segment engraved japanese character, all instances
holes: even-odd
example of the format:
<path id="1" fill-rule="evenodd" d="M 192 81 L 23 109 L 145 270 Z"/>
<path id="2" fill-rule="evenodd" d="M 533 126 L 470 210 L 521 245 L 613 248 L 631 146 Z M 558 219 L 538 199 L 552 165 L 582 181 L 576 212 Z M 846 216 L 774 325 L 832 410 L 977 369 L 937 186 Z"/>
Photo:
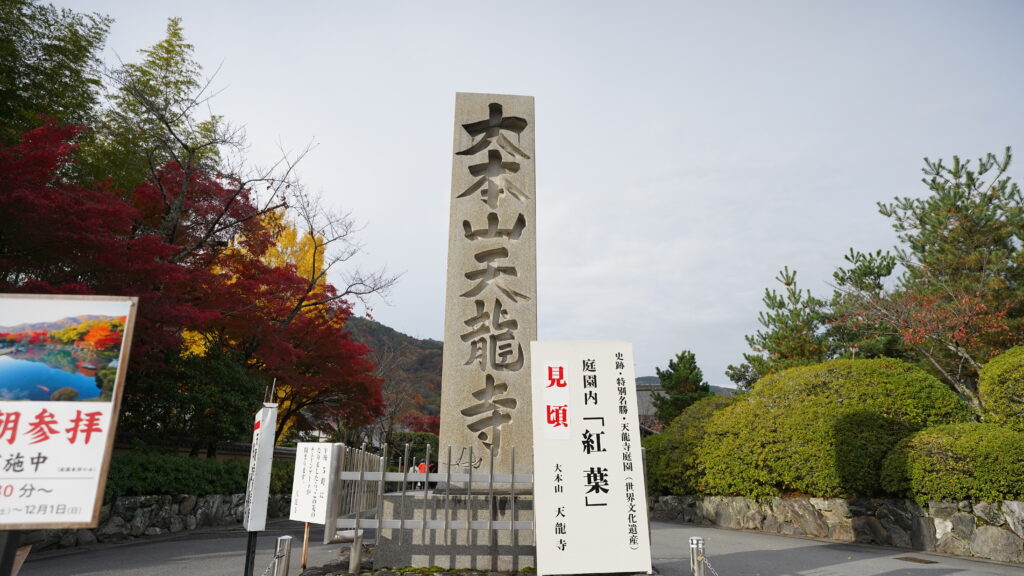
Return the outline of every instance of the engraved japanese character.
<path id="1" fill-rule="evenodd" d="M 472 165 L 468 167 L 470 174 L 478 179 L 457 197 L 464 198 L 480 192 L 482 201 L 486 203 L 492 210 L 497 208 L 499 198 L 507 194 L 522 202 L 528 200 L 529 196 L 513 182 L 510 176 L 519 172 L 521 165 L 516 162 L 504 162 L 499 151 L 491 150 L 488 154 L 488 162 Z"/>
<path id="2" fill-rule="evenodd" d="M 514 132 L 518 139 L 529 124 L 524 118 L 511 116 L 503 117 L 503 106 L 498 103 L 490 103 L 489 108 L 489 119 L 463 125 L 463 129 L 473 138 L 481 137 L 469 147 L 455 154 L 460 155 L 472 155 L 496 145 L 513 156 L 529 159 L 529 155 L 506 137 L 504 132 Z"/>
<path id="3" fill-rule="evenodd" d="M 518 240 L 526 226 L 526 220 L 524 215 L 520 213 L 511 228 L 500 228 L 500 221 L 497 213 L 489 212 L 487 218 L 487 228 L 475 229 L 468 219 L 463 221 L 463 227 L 466 238 L 472 241 L 479 239 L 490 239 L 503 238 L 511 240 Z"/>
<path id="4" fill-rule="evenodd" d="M 485 378 L 485 386 L 472 394 L 480 402 L 462 410 L 461 414 L 469 418 L 478 418 L 468 423 L 467 428 L 478 435 L 483 444 L 489 448 L 492 446 L 496 449 L 500 448 L 500 427 L 512 421 L 512 416 L 507 412 L 516 408 L 518 401 L 514 398 L 500 398 L 508 392 L 508 384 L 503 382 L 497 384 L 493 376 L 487 374 Z"/>
<path id="5" fill-rule="evenodd" d="M 528 296 L 505 286 L 500 280 L 503 276 L 518 277 L 518 270 L 513 266 L 502 266 L 493 264 L 495 260 L 509 258 L 509 251 L 503 247 L 478 252 L 474 257 L 477 262 L 486 266 L 481 269 L 473 270 L 464 274 L 465 279 L 478 282 L 474 287 L 460 295 L 464 297 L 475 297 L 482 293 L 487 287 L 492 285 L 511 300 L 517 302 L 530 299 Z"/>
<path id="6" fill-rule="evenodd" d="M 503 308 L 501 301 L 496 299 L 492 309 L 488 314 L 483 300 L 475 300 L 476 315 L 463 323 L 472 330 L 461 335 L 462 341 L 470 344 L 470 354 L 464 366 L 477 362 L 481 370 L 492 369 L 498 371 L 520 371 L 524 364 L 523 346 L 515 341 L 514 330 L 518 330 L 518 321 L 508 318 L 509 312 Z"/>

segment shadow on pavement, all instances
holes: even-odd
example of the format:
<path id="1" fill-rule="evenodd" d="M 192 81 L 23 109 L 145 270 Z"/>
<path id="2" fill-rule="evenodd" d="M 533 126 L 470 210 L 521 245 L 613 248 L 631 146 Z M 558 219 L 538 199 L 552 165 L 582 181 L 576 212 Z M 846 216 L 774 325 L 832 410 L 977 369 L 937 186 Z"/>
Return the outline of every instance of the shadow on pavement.
<path id="1" fill-rule="evenodd" d="M 711 566 L 721 576 L 850 576 L 943 576 L 969 572 L 963 569 L 946 566 L 916 566 L 911 562 L 895 559 L 895 555 L 911 555 L 911 551 L 894 549 L 888 550 L 893 556 L 879 554 L 877 549 L 855 545 L 835 544 L 815 545 L 737 552 L 728 552 L 717 555 L 710 549 L 707 556 Z M 690 576 L 689 557 L 680 559 L 655 559 L 654 564 L 659 573 L 665 576 Z M 875 566 L 879 571 L 874 571 L 868 566 L 853 566 L 863 562 L 877 563 L 884 562 L 887 566 Z M 906 563 L 906 567 L 891 569 L 891 563 L 901 564 Z M 712 570 L 706 570 L 707 576 L 713 576 Z"/>

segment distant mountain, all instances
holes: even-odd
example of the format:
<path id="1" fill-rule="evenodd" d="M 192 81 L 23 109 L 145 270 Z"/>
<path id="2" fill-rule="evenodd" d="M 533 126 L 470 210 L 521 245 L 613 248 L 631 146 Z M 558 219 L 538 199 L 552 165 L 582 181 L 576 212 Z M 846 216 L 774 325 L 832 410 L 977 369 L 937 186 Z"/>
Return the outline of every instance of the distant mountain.
<path id="1" fill-rule="evenodd" d="M 378 322 L 362 317 L 351 317 L 345 325 L 356 340 L 366 345 L 374 352 L 371 357 L 375 356 L 378 363 L 386 366 L 391 377 L 414 383 L 416 392 L 423 398 L 419 411 L 425 415 L 437 415 L 440 410 L 440 400 L 443 342 L 431 339 L 420 339 L 404 334 Z M 718 395 L 732 396 L 736 391 L 731 388 L 710 386 L 711 391 Z M 655 376 L 643 376 L 636 379 L 638 384 L 659 384 L 659 379 Z"/>
<path id="2" fill-rule="evenodd" d="M 725 396 L 733 396 L 737 391 L 733 388 L 710 385 L 709 388 L 713 394 Z M 658 376 L 643 376 L 636 379 L 637 384 L 657 385 L 660 382 Z"/>
<path id="3" fill-rule="evenodd" d="M 442 366 L 442 342 L 430 339 L 420 339 L 404 334 L 378 322 L 362 317 L 350 317 L 346 325 L 356 340 L 366 345 L 373 351 L 371 358 L 386 371 L 385 376 L 395 380 L 412 383 L 416 394 L 422 397 L 418 411 L 424 415 L 437 415 L 440 411 L 440 398 Z"/>
<path id="4" fill-rule="evenodd" d="M 81 316 L 67 317 L 56 321 L 29 323 L 23 323 L 12 326 L 0 326 L 0 333 L 9 333 L 13 334 L 25 332 L 44 331 L 49 332 L 62 329 L 80 324 L 87 321 L 98 320 L 113 320 L 118 316 L 98 315 L 79 315 Z"/>

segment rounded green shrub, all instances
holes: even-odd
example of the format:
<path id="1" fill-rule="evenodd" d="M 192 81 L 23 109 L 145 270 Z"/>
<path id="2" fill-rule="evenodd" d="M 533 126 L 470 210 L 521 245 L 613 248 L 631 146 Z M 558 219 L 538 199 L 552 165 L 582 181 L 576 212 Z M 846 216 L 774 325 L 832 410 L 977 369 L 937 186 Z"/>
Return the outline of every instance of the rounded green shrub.
<path id="1" fill-rule="evenodd" d="M 893 358 L 866 360 L 839 360 L 786 370 L 765 377 L 735 403 L 712 416 L 700 448 L 699 463 L 704 472 L 700 482 L 702 492 L 723 495 L 739 495 L 762 498 L 791 493 L 820 497 L 852 497 L 877 495 L 881 490 L 879 472 L 883 459 L 901 438 L 929 426 L 969 420 L 969 408 L 948 388 L 921 369 Z"/>
<path id="2" fill-rule="evenodd" d="M 1020 432 L 1024 432 L 1024 346 L 1018 346 L 1003 353 L 989 361 L 981 370 L 979 376 L 979 394 L 984 412 L 984 421 L 1002 424 Z"/>
<path id="3" fill-rule="evenodd" d="M 705 434 L 708 421 L 714 413 L 732 403 L 733 399 L 725 396 L 715 395 L 699 400 L 685 409 L 670 424 L 663 432 L 649 436 L 643 440 L 647 463 L 647 488 L 650 495 L 663 495 L 672 494 L 681 495 L 697 493 L 701 472 L 698 467 L 697 459 L 699 446 Z"/>
<path id="4" fill-rule="evenodd" d="M 1024 499 L 1024 433 L 996 424 L 972 422 L 939 426 L 921 431 L 901 441 L 884 461 L 882 472 L 882 482 L 885 489 L 895 495 L 911 497 L 923 503 L 929 500 L 976 500 L 995 501 Z"/>

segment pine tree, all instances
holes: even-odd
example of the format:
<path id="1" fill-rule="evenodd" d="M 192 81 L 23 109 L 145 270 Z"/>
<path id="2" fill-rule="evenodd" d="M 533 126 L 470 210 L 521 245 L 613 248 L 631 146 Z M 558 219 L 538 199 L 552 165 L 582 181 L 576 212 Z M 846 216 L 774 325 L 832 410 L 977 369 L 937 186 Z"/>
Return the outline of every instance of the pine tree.
<path id="1" fill-rule="evenodd" d="M 869 335 L 898 337 L 931 370 L 957 393 L 980 415 L 982 409 L 977 394 L 978 369 L 991 357 L 1018 342 L 1024 318 L 1024 205 L 1019 186 L 1006 175 L 1013 155 L 1008 147 L 1001 159 L 992 154 L 978 160 L 976 168 L 954 155 L 951 165 L 925 158 L 924 180 L 930 194 L 920 198 L 898 197 L 891 203 L 879 203 L 879 212 L 891 220 L 900 242 L 893 254 L 862 254 L 854 251 L 846 258 L 853 266 L 840 270 L 834 275 L 845 306 L 837 322 Z M 904 271 L 898 278 L 890 279 L 897 267 Z"/>
<path id="2" fill-rule="evenodd" d="M 828 359 L 830 352 L 829 340 L 825 330 L 826 320 L 826 302 L 812 296 L 809 290 L 802 290 L 797 286 L 796 271 L 790 271 L 787 265 L 775 279 L 784 286 L 785 292 L 781 294 L 772 289 L 766 289 L 762 301 L 767 309 L 759 314 L 759 322 L 764 329 L 746 337 L 746 341 L 754 353 L 744 353 L 744 362 L 738 366 L 730 365 L 725 374 L 742 389 L 747 389 L 762 377 L 791 367 L 818 363 Z"/>
<path id="3" fill-rule="evenodd" d="M 694 353 L 688 350 L 683 350 L 673 359 L 669 361 L 667 369 L 655 368 L 662 389 L 665 394 L 655 392 L 652 396 L 657 418 L 665 427 L 686 408 L 702 398 L 712 395 L 708 383 L 703 380 L 703 374 L 696 362 Z"/>

